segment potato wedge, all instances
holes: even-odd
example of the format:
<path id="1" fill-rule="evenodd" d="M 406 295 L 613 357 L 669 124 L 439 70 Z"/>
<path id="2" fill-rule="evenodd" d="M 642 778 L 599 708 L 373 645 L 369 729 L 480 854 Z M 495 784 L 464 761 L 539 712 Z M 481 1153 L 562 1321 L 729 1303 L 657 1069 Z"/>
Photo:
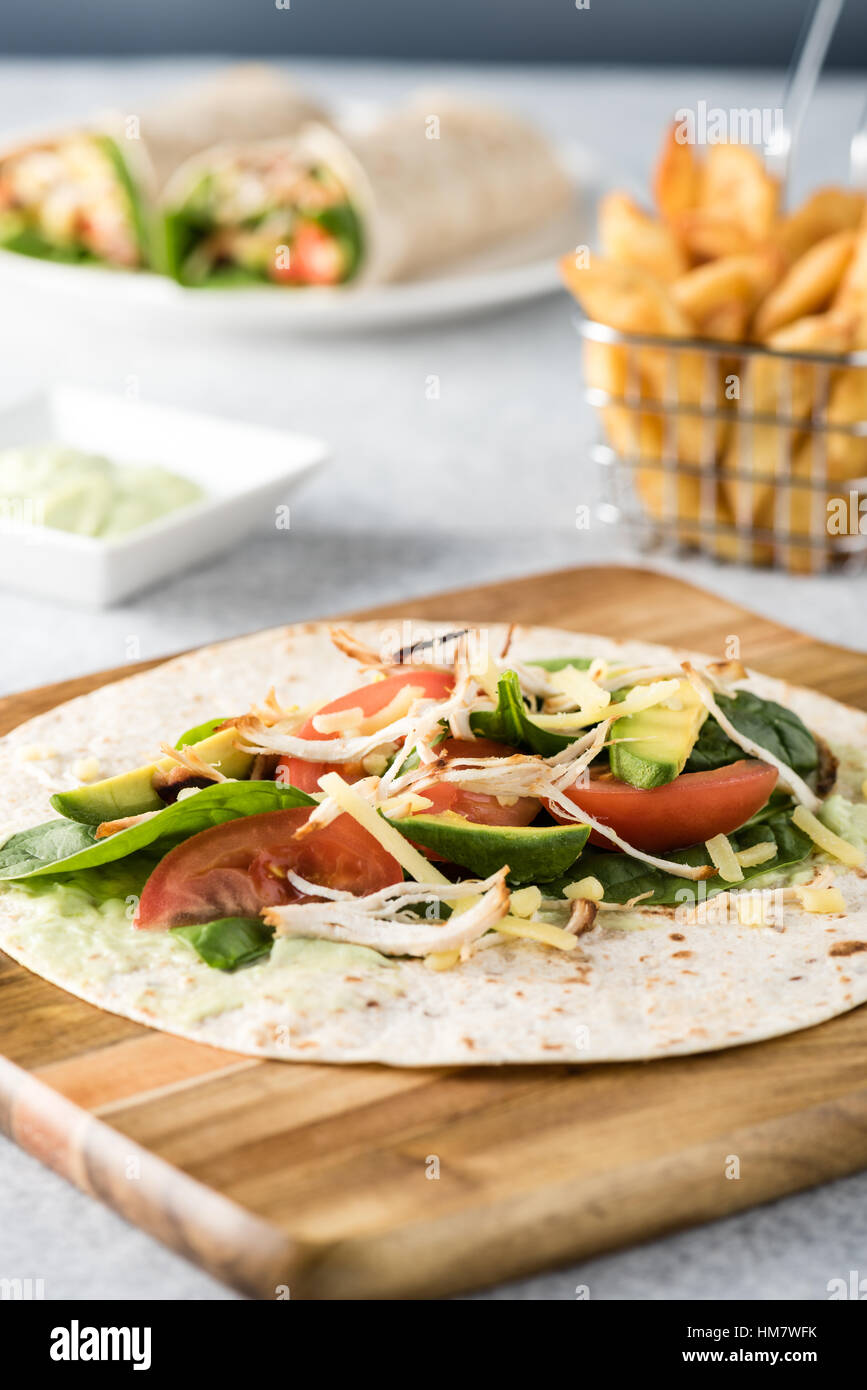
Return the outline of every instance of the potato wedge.
<path id="1" fill-rule="evenodd" d="M 675 122 L 668 130 L 656 167 L 653 183 L 654 200 L 661 216 L 669 221 L 698 206 L 701 175 L 700 166 L 691 145 L 678 139 L 678 126 Z"/>
<path id="2" fill-rule="evenodd" d="M 676 237 L 666 223 L 655 220 L 625 194 L 611 193 L 602 200 L 599 210 L 599 231 L 600 243 L 605 256 L 619 263 L 643 268 L 664 282 L 673 281 L 688 269 L 688 260 Z"/>
<path id="3" fill-rule="evenodd" d="M 857 237 L 853 230 L 835 233 L 812 246 L 790 269 L 761 305 L 755 318 L 755 334 L 760 339 L 765 339 L 779 329 L 805 316 L 818 313 L 830 303 L 841 284 L 855 252 Z"/>
<path id="4" fill-rule="evenodd" d="M 768 238 L 776 218 L 780 194 L 780 183 L 768 173 L 760 155 L 746 144 L 711 144 L 702 172 L 700 187 L 700 207 L 729 218 L 752 242 L 761 242 Z"/>
<path id="5" fill-rule="evenodd" d="M 774 239 L 791 265 L 816 243 L 838 232 L 856 229 L 864 213 L 867 201 L 863 195 L 852 190 L 830 187 L 815 190 L 802 205 L 779 222 L 774 233 Z"/>
<path id="6" fill-rule="evenodd" d="M 758 252 L 750 255 L 724 257 L 697 267 L 675 281 L 671 288 L 672 299 L 690 320 L 694 330 L 700 336 L 733 341 L 744 338 L 756 307 L 769 291 L 778 277 L 781 263 L 772 253 Z"/>
<path id="7" fill-rule="evenodd" d="M 826 418 L 830 425 L 856 425 L 867 426 L 867 366 L 842 369 L 834 374 L 831 386 Z M 827 463 L 829 476 L 836 481 L 867 476 L 867 436 L 857 436 L 831 431 L 827 437 Z"/>
<path id="8" fill-rule="evenodd" d="M 641 267 L 622 265 L 593 254 L 586 266 L 576 266 L 574 257 L 568 255 L 560 261 L 561 272 L 568 286 L 590 318 L 622 332 L 653 335 L 683 337 L 689 334 L 689 322 L 673 302 L 665 284 Z"/>

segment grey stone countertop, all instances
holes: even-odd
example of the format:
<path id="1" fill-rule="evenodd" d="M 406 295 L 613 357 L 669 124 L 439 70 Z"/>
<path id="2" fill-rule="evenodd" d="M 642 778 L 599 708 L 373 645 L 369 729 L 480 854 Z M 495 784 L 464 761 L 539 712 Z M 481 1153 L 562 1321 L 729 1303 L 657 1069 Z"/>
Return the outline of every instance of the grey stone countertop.
<path id="1" fill-rule="evenodd" d="M 366 334 L 203 338 L 183 330 L 114 322 L 43 305 L 10 321 L 0 405 L 57 380 L 122 392 L 133 382 L 142 399 L 177 404 L 320 435 L 332 446 L 333 460 L 293 498 L 291 530 L 264 529 L 230 554 L 97 615 L 8 592 L 0 593 L 0 694 L 121 663 L 132 651 L 145 658 L 265 626 L 383 602 L 410 602 L 415 595 L 575 564 L 636 561 L 627 537 L 597 521 L 576 530 L 576 508 L 595 505 L 598 481 L 586 454 L 594 426 L 580 400 L 578 352 L 568 298 L 560 294 L 515 311 L 467 321 Z M 828 1281 L 866 1267 L 867 1174 L 718 1222 L 477 1296 L 498 1299 L 572 1299 L 582 1284 L 595 1299 L 823 1299 Z M 560 141 L 594 143 L 609 178 L 645 182 L 663 125 L 677 105 L 777 105 L 780 78 L 772 74 L 510 68 L 414 68 L 317 62 L 302 65 L 315 91 L 386 100 L 423 80 L 497 98 L 528 111 Z M 232 1298 L 223 1288 L 5 1143 L 0 1144 L 0 1277 L 44 1278 L 48 1298 Z M 867 650 L 864 577 L 842 574 L 807 579 L 655 554 L 643 558 L 782 622 L 858 650 Z M 94 106 L 142 102 L 188 73 L 189 63 L 0 63 L 0 131 L 60 120 Z M 800 188 L 846 176 L 846 148 L 863 99 L 861 82 L 839 77 L 818 91 L 795 180 Z M 428 400 L 424 384 L 431 373 L 440 377 L 440 399 Z"/>

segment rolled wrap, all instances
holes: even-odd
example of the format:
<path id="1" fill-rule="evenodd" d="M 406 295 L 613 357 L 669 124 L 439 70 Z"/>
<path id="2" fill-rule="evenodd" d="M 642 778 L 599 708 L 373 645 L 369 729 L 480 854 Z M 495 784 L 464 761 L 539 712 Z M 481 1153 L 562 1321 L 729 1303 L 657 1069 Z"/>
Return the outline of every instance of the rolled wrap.
<path id="1" fill-rule="evenodd" d="M 234 170 L 240 183 L 243 171 L 293 163 L 299 172 L 322 169 L 339 182 L 360 229 L 360 252 L 340 279 L 372 284 L 405 280 L 494 244 L 536 229 L 567 209 L 572 185 L 543 136 L 523 120 L 495 109 L 470 104 L 454 97 L 422 94 L 362 131 L 340 131 L 319 125 L 306 126 L 294 139 L 244 145 L 236 142 L 196 157 L 175 173 L 165 192 L 167 216 L 183 225 L 195 192 L 216 171 Z M 208 229 L 210 233 L 232 231 L 231 218 L 217 214 Z M 291 212 L 294 206 L 291 182 L 285 179 L 284 210 Z M 196 242 L 192 215 L 186 222 L 190 245 Z"/>
<path id="2" fill-rule="evenodd" d="M 289 135 L 310 119 L 324 120 L 323 112 L 277 70 L 258 65 L 243 65 L 220 74 L 139 113 L 110 112 L 82 126 L 59 130 L 10 145 L 0 156 L 0 246 L 47 259 L 101 262 L 129 267 L 153 266 L 164 270 L 157 204 L 160 191 L 178 168 L 198 152 L 230 137 L 251 140 Z"/>

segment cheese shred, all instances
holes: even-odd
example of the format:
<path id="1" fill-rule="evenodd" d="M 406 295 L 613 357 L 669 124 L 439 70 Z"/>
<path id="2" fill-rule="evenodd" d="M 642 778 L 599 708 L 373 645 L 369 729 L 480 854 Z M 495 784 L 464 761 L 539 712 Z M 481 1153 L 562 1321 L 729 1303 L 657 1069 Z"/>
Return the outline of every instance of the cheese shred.
<path id="1" fill-rule="evenodd" d="M 817 846 L 850 868 L 861 868 L 865 861 L 864 852 L 829 829 L 803 805 L 799 805 L 793 813 L 792 820 L 795 825 L 812 839 Z"/>

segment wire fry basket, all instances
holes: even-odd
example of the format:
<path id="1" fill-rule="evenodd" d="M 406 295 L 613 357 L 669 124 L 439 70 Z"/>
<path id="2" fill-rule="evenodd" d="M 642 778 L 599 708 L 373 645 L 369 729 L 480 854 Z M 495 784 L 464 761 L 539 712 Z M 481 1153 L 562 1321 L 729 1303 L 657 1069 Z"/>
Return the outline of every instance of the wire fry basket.
<path id="1" fill-rule="evenodd" d="M 626 527 L 637 545 L 698 550 L 713 557 L 815 573 L 839 564 L 861 568 L 867 558 L 867 483 L 867 351 L 837 356 L 814 352 L 787 352 L 744 344 L 626 334 L 584 318 L 577 323 L 583 342 L 587 401 L 597 410 L 601 434 L 591 453 L 602 473 L 601 520 Z"/>

